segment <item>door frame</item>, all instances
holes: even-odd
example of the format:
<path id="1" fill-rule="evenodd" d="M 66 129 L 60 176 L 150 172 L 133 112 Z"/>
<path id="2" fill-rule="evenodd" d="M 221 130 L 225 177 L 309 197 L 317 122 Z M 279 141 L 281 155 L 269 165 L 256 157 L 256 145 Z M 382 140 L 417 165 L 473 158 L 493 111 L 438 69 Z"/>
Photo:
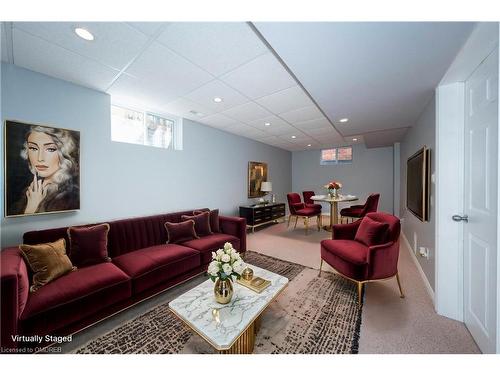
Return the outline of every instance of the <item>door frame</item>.
<path id="1" fill-rule="evenodd" d="M 436 229 L 435 233 L 436 252 L 435 273 L 436 277 L 435 294 L 435 308 L 438 314 L 464 322 L 464 307 L 463 294 L 464 290 L 463 261 L 463 224 L 451 221 L 451 214 L 463 213 L 464 169 L 465 92 L 465 81 L 481 63 L 498 45 L 500 31 L 498 23 L 478 23 L 476 27 L 450 67 L 436 90 L 436 173 L 438 177 L 436 183 Z M 496 352 L 500 354 L 500 286 L 497 290 L 497 339 Z M 500 254 L 498 247 L 500 240 L 500 220 L 497 221 L 497 285 L 500 285 Z M 500 199 L 496 212 L 500 215 Z M 500 194 L 500 173 L 498 189 Z"/>

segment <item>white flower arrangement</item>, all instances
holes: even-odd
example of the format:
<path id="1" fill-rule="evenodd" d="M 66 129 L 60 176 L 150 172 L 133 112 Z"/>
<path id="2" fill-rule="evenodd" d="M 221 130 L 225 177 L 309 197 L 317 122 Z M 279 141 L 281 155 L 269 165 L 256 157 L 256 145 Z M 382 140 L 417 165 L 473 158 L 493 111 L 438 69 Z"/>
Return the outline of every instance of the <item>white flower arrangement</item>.
<path id="1" fill-rule="evenodd" d="M 213 282 L 218 278 L 222 280 L 228 279 L 232 279 L 232 277 L 240 278 L 241 274 L 246 267 L 246 265 L 243 261 L 240 255 L 233 247 L 231 243 L 227 242 L 224 245 L 223 249 L 219 249 L 215 252 L 212 252 L 212 260 L 208 267 L 207 273 Z"/>

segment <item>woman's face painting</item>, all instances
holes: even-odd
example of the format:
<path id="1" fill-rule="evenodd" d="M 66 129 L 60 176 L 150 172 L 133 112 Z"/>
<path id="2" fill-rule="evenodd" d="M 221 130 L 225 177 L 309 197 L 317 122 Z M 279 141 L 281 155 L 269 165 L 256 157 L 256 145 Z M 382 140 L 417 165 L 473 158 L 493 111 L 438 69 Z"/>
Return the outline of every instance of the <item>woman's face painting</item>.
<path id="1" fill-rule="evenodd" d="M 51 136 L 50 137 L 47 133 L 32 131 L 27 140 L 29 161 L 32 167 L 37 173 L 39 177 L 46 178 L 51 177 L 60 168 L 59 164 L 60 160 L 57 146 Z"/>

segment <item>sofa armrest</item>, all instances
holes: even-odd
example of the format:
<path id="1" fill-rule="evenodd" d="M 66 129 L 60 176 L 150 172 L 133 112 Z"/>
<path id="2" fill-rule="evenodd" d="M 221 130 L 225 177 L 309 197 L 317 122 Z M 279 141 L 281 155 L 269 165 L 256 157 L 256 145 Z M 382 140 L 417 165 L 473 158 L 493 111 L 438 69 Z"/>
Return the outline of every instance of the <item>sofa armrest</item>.
<path id="1" fill-rule="evenodd" d="M 12 340 L 11 335 L 18 335 L 18 320 L 27 302 L 29 291 L 29 280 L 27 268 L 19 249 L 14 247 L 3 249 L 0 253 L 0 275 L 1 317 L 1 339 L 0 346 L 3 348 L 14 348 L 18 345 Z"/>
<path id="2" fill-rule="evenodd" d="M 379 279 L 394 276 L 397 272 L 397 267 L 399 255 L 399 240 L 395 241 L 391 241 L 384 244 L 372 246 L 369 247 L 367 258 L 369 273 L 368 277 L 371 279 Z"/>
<path id="3" fill-rule="evenodd" d="M 219 222 L 222 233 L 232 235 L 240 239 L 240 249 L 237 249 L 241 252 L 246 252 L 246 219 L 244 218 L 237 217 L 219 216 Z"/>
<path id="4" fill-rule="evenodd" d="M 332 239 L 336 239 L 354 240 L 357 231 L 360 224 L 360 220 L 358 220 L 351 223 L 345 224 L 337 224 L 332 226 Z"/>

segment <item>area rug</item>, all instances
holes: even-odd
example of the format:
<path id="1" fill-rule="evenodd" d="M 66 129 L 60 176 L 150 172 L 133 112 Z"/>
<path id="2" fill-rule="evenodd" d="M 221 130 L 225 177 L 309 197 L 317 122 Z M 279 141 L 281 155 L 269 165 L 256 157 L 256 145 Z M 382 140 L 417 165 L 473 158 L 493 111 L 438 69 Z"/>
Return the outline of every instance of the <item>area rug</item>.
<path id="1" fill-rule="evenodd" d="M 245 258 L 246 262 L 287 277 L 290 281 L 287 287 L 262 315 L 261 326 L 256 338 L 254 354 L 340 354 L 357 353 L 362 312 L 357 303 L 357 292 L 354 284 L 333 273 L 323 272 L 318 278 L 318 271 L 298 264 L 263 255 L 256 252 L 247 251 Z M 215 350 L 200 337 L 194 333 L 169 311 L 168 303 L 163 303 L 144 314 L 125 323 L 111 331 L 85 344 L 73 352 L 84 354 L 136 354 L 215 353 Z"/>

